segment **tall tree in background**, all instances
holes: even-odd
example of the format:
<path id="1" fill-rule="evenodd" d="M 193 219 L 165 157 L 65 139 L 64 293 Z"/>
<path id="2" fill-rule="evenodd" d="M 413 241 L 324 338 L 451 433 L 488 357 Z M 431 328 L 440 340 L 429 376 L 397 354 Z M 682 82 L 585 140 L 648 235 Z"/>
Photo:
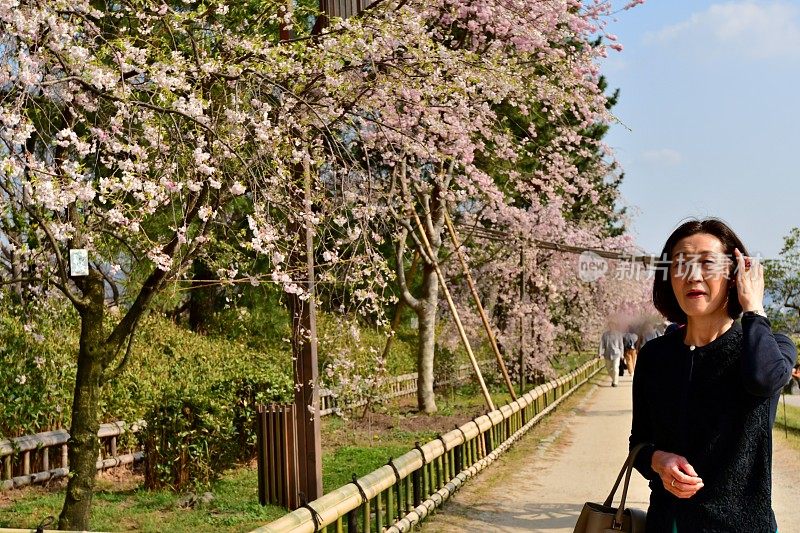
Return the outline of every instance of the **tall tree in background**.
<path id="1" fill-rule="evenodd" d="M 776 322 L 776 326 L 797 332 L 800 328 L 800 228 L 795 227 L 791 230 L 788 235 L 784 237 L 784 243 L 778 258 L 764 262 L 765 272 L 766 289 L 772 301 L 771 310 L 771 315 Z"/>

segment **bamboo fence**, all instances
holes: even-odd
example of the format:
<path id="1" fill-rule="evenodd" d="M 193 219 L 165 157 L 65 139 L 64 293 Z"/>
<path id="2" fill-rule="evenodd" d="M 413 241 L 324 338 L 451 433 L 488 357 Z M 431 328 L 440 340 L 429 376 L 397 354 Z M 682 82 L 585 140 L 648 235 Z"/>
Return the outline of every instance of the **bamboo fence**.
<path id="1" fill-rule="evenodd" d="M 64 477 L 69 474 L 68 455 L 68 443 L 70 435 L 64 428 L 0 441 L 0 462 L 2 466 L 0 473 L 0 490 L 9 490 Z M 127 431 L 134 432 L 138 431 L 138 424 L 127 427 L 124 421 L 101 424 L 97 437 L 101 440 L 101 450 L 96 465 L 98 470 L 134 463 L 144 458 L 142 450 L 119 455 L 117 448 L 118 437 Z"/>
<path id="2" fill-rule="evenodd" d="M 64 428 L 0 441 L 0 490 L 10 490 L 67 476 L 69 472 L 67 455 L 69 434 Z M 117 449 L 118 436 L 127 430 L 135 432 L 139 426 L 135 424 L 130 428 L 126 428 L 125 422 L 114 422 L 101 425 L 97 436 L 102 440 L 101 453 L 96 466 L 100 470 L 141 461 L 144 457 L 144 452 L 140 449 L 123 454 L 118 454 Z M 385 379 L 381 385 L 382 398 L 390 399 L 417 394 L 417 373 L 410 373 Z M 334 394 L 329 389 L 322 389 L 320 393 L 321 416 L 333 415 L 340 407 Z M 457 368 L 447 379 L 437 382 L 437 386 L 459 383 L 470 379 L 473 372 L 472 365 L 465 364 Z M 354 408 L 366 405 L 366 399 L 342 407 Z M 488 366 L 495 365 L 494 360 L 480 363 Z"/>
<path id="3" fill-rule="evenodd" d="M 417 391 L 417 373 L 410 373 L 389 377 L 380 384 L 381 399 L 393 399 L 401 397 L 415 395 Z M 435 382 L 436 387 L 460 383 L 469 380 L 475 374 L 471 364 L 465 364 L 456 368 L 454 372 L 446 379 Z M 320 416 L 327 416 L 335 413 L 340 407 L 333 392 L 328 389 L 320 389 Z M 350 409 L 365 406 L 368 400 L 360 400 L 353 403 L 349 403 L 342 407 Z M 481 367 L 485 369 L 492 369 L 496 366 L 496 362 L 492 360 L 485 360 L 480 362 Z"/>
<path id="4" fill-rule="evenodd" d="M 570 394 L 587 381 L 602 368 L 602 361 L 595 358 L 572 372 L 536 387 L 514 401 L 477 418 L 423 445 L 418 444 L 415 448 L 380 468 L 339 488 L 263 527 L 256 529 L 251 533 L 300 533 L 321 531 L 327 533 L 385 532 L 394 533 L 409 531 L 452 495 L 461 485 L 484 469 Z"/>

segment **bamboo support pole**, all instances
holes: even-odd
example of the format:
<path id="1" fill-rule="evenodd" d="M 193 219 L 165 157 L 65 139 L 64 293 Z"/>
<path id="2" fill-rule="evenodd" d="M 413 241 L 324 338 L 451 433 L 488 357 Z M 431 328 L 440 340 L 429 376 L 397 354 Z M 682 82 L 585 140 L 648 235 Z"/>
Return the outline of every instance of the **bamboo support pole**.
<path id="1" fill-rule="evenodd" d="M 495 407 L 490 394 L 484 380 L 480 369 L 461 321 L 460 316 L 450 293 L 436 257 L 434 256 L 432 247 L 416 210 L 412 209 L 413 216 L 416 224 L 424 247 L 427 255 L 430 260 L 438 278 L 452 314 L 457 328 L 479 382 L 485 400 L 489 409 L 494 411 Z"/>
<path id="2" fill-rule="evenodd" d="M 520 394 L 524 393 L 526 386 L 526 370 L 524 345 L 525 341 L 524 318 L 524 312 L 521 311 L 520 316 L 520 336 L 519 359 L 520 381 L 519 385 L 520 389 Z M 523 305 L 525 297 L 525 275 L 524 250 L 520 247 L 520 306 Z"/>
<path id="3" fill-rule="evenodd" d="M 504 361 L 496 340 L 495 336 L 484 309 L 474 282 L 467 264 L 461 251 L 461 245 L 454 229 L 448 210 L 445 209 L 444 216 L 447 228 L 449 234 L 469 287 L 494 353 L 499 367 L 503 376 L 506 386 L 513 400 L 518 399 L 512 384 Z"/>

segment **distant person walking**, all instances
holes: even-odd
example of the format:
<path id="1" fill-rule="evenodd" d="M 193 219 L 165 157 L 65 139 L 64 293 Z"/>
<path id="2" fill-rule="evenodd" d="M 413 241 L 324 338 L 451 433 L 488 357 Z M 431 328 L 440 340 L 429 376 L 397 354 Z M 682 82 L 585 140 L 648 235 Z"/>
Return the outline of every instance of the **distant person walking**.
<path id="1" fill-rule="evenodd" d="M 607 330 L 602 334 L 599 349 L 599 356 L 605 359 L 606 368 L 612 380 L 612 387 L 617 387 L 618 383 L 620 359 L 623 355 L 624 347 L 623 335 L 616 323 L 612 322 Z"/>
<path id="2" fill-rule="evenodd" d="M 638 335 L 630 330 L 624 334 L 623 338 L 625 365 L 628 371 L 629 375 L 633 375 L 637 357 L 637 347 Z"/>
<path id="3" fill-rule="evenodd" d="M 640 348 L 648 342 L 662 335 L 658 328 L 654 327 L 655 326 L 650 326 L 642 336 L 637 343 L 637 351 L 642 349 Z"/>

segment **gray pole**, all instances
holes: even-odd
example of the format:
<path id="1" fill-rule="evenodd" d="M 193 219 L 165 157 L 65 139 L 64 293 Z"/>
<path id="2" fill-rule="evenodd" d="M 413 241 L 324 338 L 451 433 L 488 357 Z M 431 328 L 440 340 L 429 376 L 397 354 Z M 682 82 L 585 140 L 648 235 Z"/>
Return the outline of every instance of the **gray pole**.
<path id="1" fill-rule="evenodd" d="M 519 360 L 520 372 L 519 395 L 522 396 L 525 392 L 526 385 L 525 364 L 525 356 L 524 345 L 525 339 L 524 332 L 524 312 L 520 312 L 520 337 Z M 525 295 L 525 282 L 524 259 L 524 251 L 521 245 L 520 250 L 520 307 L 523 304 Z"/>

